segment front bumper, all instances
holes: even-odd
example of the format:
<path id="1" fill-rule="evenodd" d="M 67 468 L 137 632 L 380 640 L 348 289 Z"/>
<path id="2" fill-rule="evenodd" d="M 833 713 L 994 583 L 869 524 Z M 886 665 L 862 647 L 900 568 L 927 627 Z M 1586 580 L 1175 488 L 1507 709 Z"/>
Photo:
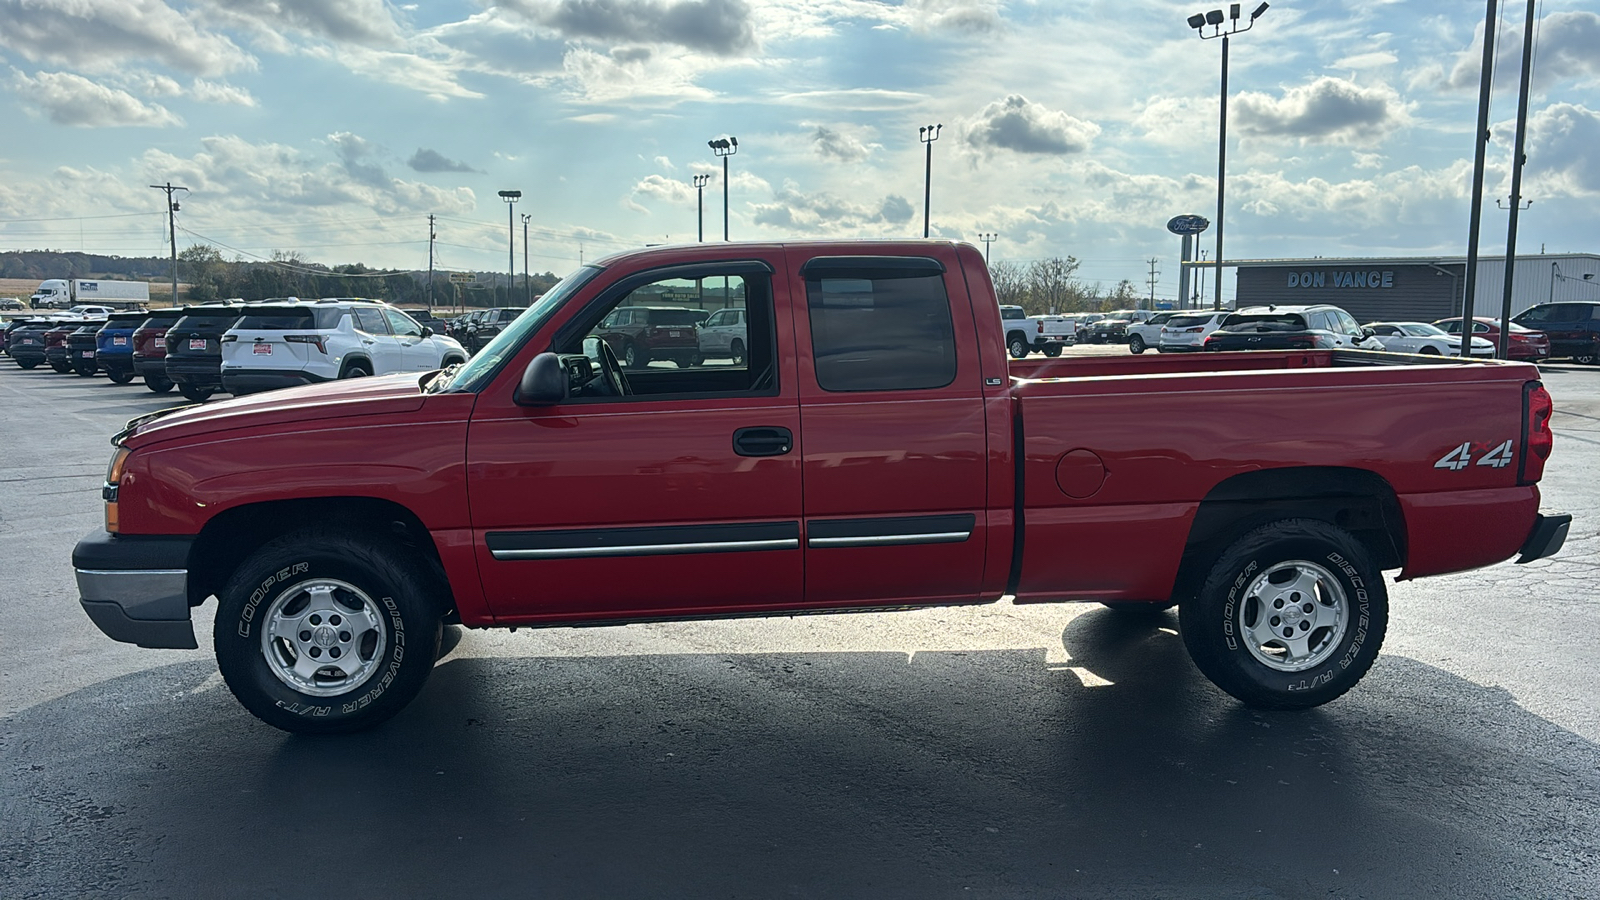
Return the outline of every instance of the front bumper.
<path id="1" fill-rule="evenodd" d="M 1526 541 L 1520 550 L 1520 555 L 1516 562 L 1520 564 L 1552 556 L 1561 549 L 1569 531 L 1572 518 L 1571 514 L 1559 513 L 1549 513 L 1536 516 L 1535 524 Z"/>
<path id="2" fill-rule="evenodd" d="M 82 608 L 99 629 L 112 639 L 149 648 L 196 649 L 197 644 L 190 615 L 187 585 L 188 554 L 193 539 L 182 536 L 116 536 L 98 529 L 78 542 L 72 557 Z"/>

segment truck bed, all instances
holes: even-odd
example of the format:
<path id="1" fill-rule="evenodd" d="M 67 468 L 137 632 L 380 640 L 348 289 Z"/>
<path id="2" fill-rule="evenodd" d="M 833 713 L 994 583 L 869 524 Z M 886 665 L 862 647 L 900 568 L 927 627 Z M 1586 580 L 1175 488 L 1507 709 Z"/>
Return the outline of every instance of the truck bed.
<path id="1" fill-rule="evenodd" d="M 1491 564 L 1517 552 L 1538 509 L 1537 487 L 1518 483 L 1517 465 L 1438 465 L 1453 449 L 1469 444 L 1476 459 L 1507 439 L 1521 453 L 1523 389 L 1540 375 L 1526 363 L 1455 360 L 1378 352 L 1329 350 L 1110 357 L 1013 362 L 1013 396 L 1020 407 L 1025 464 L 1021 482 L 1027 537 L 1016 595 L 1019 602 L 1065 599 L 1160 600 L 1172 589 L 1199 506 L 1234 481 L 1270 470 L 1300 479 L 1299 488 L 1315 490 L 1320 479 L 1333 487 L 1347 472 L 1380 477 L 1414 541 L 1401 550 L 1402 579 Z M 1465 516 L 1476 523 L 1467 539 L 1456 526 Z M 1457 535 L 1449 547 L 1438 545 L 1432 535 Z"/>

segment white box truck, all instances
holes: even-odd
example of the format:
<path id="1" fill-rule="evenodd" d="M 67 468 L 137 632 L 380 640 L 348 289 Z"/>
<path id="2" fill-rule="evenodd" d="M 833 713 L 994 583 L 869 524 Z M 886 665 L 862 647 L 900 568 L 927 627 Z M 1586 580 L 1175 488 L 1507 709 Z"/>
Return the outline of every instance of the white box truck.
<path id="1" fill-rule="evenodd" d="M 149 287 L 147 282 L 94 279 L 50 279 L 42 282 L 30 299 L 30 304 L 34 309 L 57 308 L 65 309 L 78 305 L 98 305 L 116 308 L 139 307 L 147 305 L 149 300 Z"/>

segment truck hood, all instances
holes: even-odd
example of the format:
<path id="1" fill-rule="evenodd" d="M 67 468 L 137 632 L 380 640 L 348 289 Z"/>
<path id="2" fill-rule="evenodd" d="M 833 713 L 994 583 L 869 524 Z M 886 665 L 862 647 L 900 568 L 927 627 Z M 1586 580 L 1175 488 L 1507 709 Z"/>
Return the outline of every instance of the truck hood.
<path id="1" fill-rule="evenodd" d="M 233 430 L 374 415 L 397 415 L 418 410 L 424 402 L 418 373 L 405 373 L 388 376 L 350 379 L 260 393 L 238 398 L 164 410 L 131 420 L 112 442 L 131 449 L 168 440 L 189 438 Z"/>

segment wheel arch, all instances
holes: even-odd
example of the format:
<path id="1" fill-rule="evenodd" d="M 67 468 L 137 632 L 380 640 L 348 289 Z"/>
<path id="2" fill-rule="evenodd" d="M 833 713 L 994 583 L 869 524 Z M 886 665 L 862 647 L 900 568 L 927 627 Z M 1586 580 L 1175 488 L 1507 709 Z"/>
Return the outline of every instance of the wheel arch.
<path id="1" fill-rule="evenodd" d="M 223 587 L 236 569 L 261 545 L 278 536 L 295 531 L 309 523 L 332 523 L 386 537 L 414 551 L 435 581 L 436 591 L 445 612 L 454 613 L 455 602 L 436 543 L 419 517 L 407 507 L 388 499 L 359 496 L 331 496 L 259 502 L 233 507 L 215 515 L 202 527 L 189 552 L 188 598 L 190 606 L 198 606 Z"/>
<path id="2" fill-rule="evenodd" d="M 1394 488 L 1376 472 L 1352 467 L 1305 467 L 1268 468 L 1232 476 L 1212 488 L 1198 507 L 1189 532 L 1173 597 L 1191 596 L 1206 576 L 1212 560 L 1238 537 L 1268 522 L 1291 517 L 1319 519 L 1348 530 L 1368 549 L 1379 569 L 1404 568 L 1408 549 L 1404 518 Z"/>

